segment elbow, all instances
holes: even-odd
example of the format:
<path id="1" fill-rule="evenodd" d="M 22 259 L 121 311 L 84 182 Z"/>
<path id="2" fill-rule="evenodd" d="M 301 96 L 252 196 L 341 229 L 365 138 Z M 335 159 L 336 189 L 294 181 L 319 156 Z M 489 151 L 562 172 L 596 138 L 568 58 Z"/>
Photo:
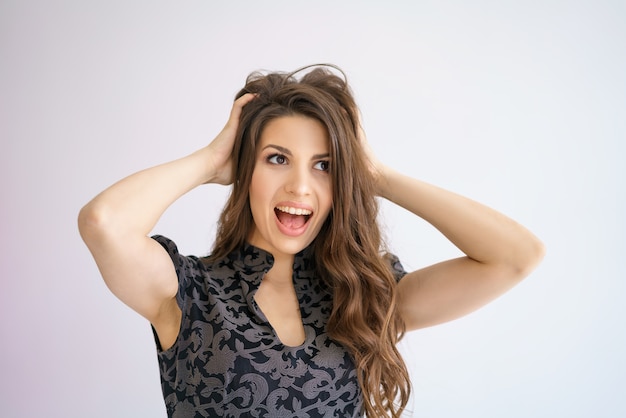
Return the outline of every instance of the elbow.
<path id="1" fill-rule="evenodd" d="M 78 220 L 78 227 L 80 235 L 87 245 L 91 242 L 98 239 L 107 229 L 106 212 L 107 212 L 105 208 L 93 201 L 83 207 L 79 212 L 77 222 Z"/>
<path id="2" fill-rule="evenodd" d="M 545 257 L 546 249 L 542 241 L 533 235 L 526 243 L 523 249 L 520 250 L 518 254 L 519 256 L 517 260 L 513 265 L 517 276 L 520 280 L 528 276 L 533 271 L 534 271 L 544 258 Z"/>
<path id="3" fill-rule="evenodd" d="M 534 236 L 529 245 L 528 256 L 528 267 L 531 271 L 535 269 L 541 262 L 544 258 L 546 253 L 546 249 L 544 243 L 538 238 Z"/>

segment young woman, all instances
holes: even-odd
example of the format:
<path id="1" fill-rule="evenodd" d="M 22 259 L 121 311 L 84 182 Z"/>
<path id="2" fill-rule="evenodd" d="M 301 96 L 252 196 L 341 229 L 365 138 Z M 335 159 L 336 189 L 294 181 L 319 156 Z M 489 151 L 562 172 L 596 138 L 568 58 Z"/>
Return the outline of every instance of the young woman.
<path id="1" fill-rule="evenodd" d="M 323 65 L 290 73 L 252 74 L 236 98 L 227 125 L 209 145 L 186 157 L 133 174 L 102 192 L 81 210 L 79 229 L 112 293 L 151 322 L 156 338 L 164 397 L 169 417 L 250 416 L 340 416 L 399 417 L 411 391 L 407 369 L 395 346 L 405 332 L 455 319 L 476 309 L 513 287 L 536 266 L 544 254 L 541 242 L 522 226 L 497 212 L 471 200 L 398 173 L 374 158 L 360 127 L 358 109 L 344 77 L 340 77 Z M 172 241 L 162 236 L 147 237 L 163 213 L 179 196 L 204 183 L 232 184 L 232 192 L 222 213 L 213 252 L 208 257 L 182 256 Z M 385 252 L 378 224 L 376 195 L 389 200 L 431 223 L 466 255 L 406 274 L 397 259 Z"/>

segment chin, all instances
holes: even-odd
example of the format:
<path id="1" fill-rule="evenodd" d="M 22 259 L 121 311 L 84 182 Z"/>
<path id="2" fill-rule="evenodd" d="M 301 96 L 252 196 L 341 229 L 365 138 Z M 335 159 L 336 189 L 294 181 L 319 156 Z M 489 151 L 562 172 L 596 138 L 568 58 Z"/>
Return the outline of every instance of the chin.
<path id="1" fill-rule="evenodd" d="M 297 240 L 297 241 L 293 240 L 290 242 L 276 243 L 278 244 L 273 246 L 273 247 L 276 252 L 281 254 L 294 255 L 300 252 L 309 246 L 312 240 L 302 241 Z"/>

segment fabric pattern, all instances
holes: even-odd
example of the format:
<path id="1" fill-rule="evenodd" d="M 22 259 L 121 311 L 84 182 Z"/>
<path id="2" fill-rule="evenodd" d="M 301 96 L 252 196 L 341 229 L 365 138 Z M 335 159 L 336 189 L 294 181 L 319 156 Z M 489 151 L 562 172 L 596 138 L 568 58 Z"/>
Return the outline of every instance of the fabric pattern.
<path id="1" fill-rule="evenodd" d="M 212 265 L 207 265 L 198 257 L 180 255 L 174 242 L 162 236 L 154 236 L 156 240 L 166 249 L 173 261 L 179 281 L 177 301 L 182 311 L 181 331 L 175 344 L 163 352 L 155 334 L 163 394 L 169 418 L 210 417 L 362 417 L 362 395 L 350 355 L 342 346 L 330 339 L 325 329 L 332 307 L 332 296 L 321 280 L 315 277 L 312 261 L 305 250 L 295 256 L 293 278 L 305 333 L 305 342 L 297 348 L 283 345 L 253 298 L 264 275 L 273 265 L 272 255 L 249 244 Z M 396 258 L 392 263 L 399 277 L 404 273 Z"/>

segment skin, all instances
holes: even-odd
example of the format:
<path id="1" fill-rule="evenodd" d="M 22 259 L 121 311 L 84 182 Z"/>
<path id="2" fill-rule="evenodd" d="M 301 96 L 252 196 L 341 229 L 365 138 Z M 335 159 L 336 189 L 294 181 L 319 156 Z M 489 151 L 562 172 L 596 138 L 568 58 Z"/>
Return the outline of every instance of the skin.
<path id="1" fill-rule="evenodd" d="M 409 211 L 430 223 L 464 253 L 464 257 L 449 260 L 408 273 L 399 283 L 399 310 L 409 331 L 439 324 L 459 318 L 483 306 L 509 290 L 529 274 L 544 257 L 545 249 L 541 241 L 523 226 L 495 210 L 465 197 L 399 173 L 378 160 L 366 140 L 365 133 L 361 127 L 359 138 L 370 161 L 370 168 L 377 180 L 377 194 Z"/>
<path id="2" fill-rule="evenodd" d="M 300 315 L 300 310 L 292 279 L 292 270 L 294 254 L 307 247 L 317 235 L 328 215 L 332 201 L 332 185 L 328 171 L 329 147 L 325 128 L 319 121 L 301 116 L 288 116 L 273 120 L 265 127 L 258 144 L 258 150 L 249 193 L 254 226 L 248 237 L 250 243 L 273 254 L 275 263 L 263 280 L 254 298 L 284 344 L 292 346 L 302 345 L 305 335 Z M 311 211 L 304 230 L 290 231 L 286 234 L 275 213 L 277 207 Z"/>
<path id="3" fill-rule="evenodd" d="M 100 193 L 81 210 L 78 221 L 80 233 L 91 252 L 107 285 L 117 297 L 152 323 L 165 350 L 176 341 L 182 314 L 175 301 L 178 283 L 173 264 L 164 249 L 148 235 L 168 206 L 193 188 L 206 183 L 231 184 L 233 179 L 230 158 L 241 110 L 255 96 L 248 94 L 235 101 L 228 122 L 218 136 L 207 146 L 186 157 L 133 174 Z M 456 194 L 399 173 L 379 161 L 371 151 L 362 130 L 360 139 L 368 155 L 372 172 L 376 175 L 378 194 L 429 222 L 459 248 L 466 256 L 433 265 L 410 273 L 399 282 L 399 311 L 409 330 L 430 326 L 460 317 L 482 306 L 502 294 L 528 275 L 544 256 L 543 244 L 524 227 L 488 207 Z M 291 279 L 293 255 L 312 241 L 330 207 L 329 179 L 321 169 L 319 156 L 328 153 L 328 143 L 323 128 L 310 119 L 297 116 L 280 118 L 269 124 L 262 138 L 250 192 L 255 225 L 249 236 L 250 242 L 275 253 L 276 263 L 264 279 L 255 298 L 284 344 L 300 345 L 305 340 L 298 305 Z M 297 237 L 283 238 L 276 228 L 274 206 L 282 202 L 308 205 L 314 212 L 305 233 Z M 266 158 L 267 144 L 279 145 L 290 152 L 285 165 Z"/>
<path id="4" fill-rule="evenodd" d="M 254 221 L 254 225 L 248 236 L 249 243 L 273 253 L 275 261 L 292 262 L 293 255 L 309 245 L 317 235 L 328 215 L 332 202 L 332 187 L 329 172 L 329 145 L 325 128 L 319 121 L 303 116 L 286 116 L 271 121 L 265 128 L 259 140 L 256 160 L 249 191 L 250 204 Z M 311 212 L 304 231 L 292 231 L 298 235 L 293 236 L 287 235 L 293 232 L 282 229 L 275 212 L 276 207 L 300 209 Z"/>

